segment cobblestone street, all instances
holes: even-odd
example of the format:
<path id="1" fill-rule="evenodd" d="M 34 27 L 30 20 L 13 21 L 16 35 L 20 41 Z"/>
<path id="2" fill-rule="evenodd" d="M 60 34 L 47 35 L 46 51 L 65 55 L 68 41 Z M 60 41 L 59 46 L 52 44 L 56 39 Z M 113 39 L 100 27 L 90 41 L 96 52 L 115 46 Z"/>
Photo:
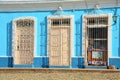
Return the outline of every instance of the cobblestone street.
<path id="1" fill-rule="evenodd" d="M 118 70 L 92 70 L 86 69 L 88 70 L 84 69 L 0 69 L 0 80 L 120 80 L 120 71 Z"/>

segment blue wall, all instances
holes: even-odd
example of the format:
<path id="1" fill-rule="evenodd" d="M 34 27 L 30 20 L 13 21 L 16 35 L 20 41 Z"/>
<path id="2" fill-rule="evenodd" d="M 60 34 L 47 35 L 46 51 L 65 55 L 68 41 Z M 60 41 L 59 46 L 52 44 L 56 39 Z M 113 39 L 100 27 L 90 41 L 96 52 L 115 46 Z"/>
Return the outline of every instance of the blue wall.
<path id="1" fill-rule="evenodd" d="M 120 58 L 110 58 L 109 61 L 109 65 L 111 65 L 112 67 L 112 65 L 116 67 L 118 69 L 120 69 Z"/>
<path id="2" fill-rule="evenodd" d="M 38 56 L 34 58 L 34 67 L 48 67 L 48 66 L 49 61 L 48 61 L 48 57 L 44 58 L 38 58 L 41 56 L 47 56 L 47 16 L 53 15 L 56 12 L 54 11 L 29 11 L 27 12 L 0 12 L 0 22 L 1 20 L 0 29 L 0 56 L 12 56 L 12 20 L 16 18 L 27 16 L 32 16 L 36 18 L 37 20 L 36 25 L 37 23 L 36 29 L 37 31 L 36 35 L 37 39 L 36 48 L 36 52 L 35 56 Z M 64 11 L 64 14 L 73 15 L 74 15 L 74 34 L 73 32 L 74 38 L 74 42 L 73 47 L 74 51 L 72 57 L 73 55 L 72 62 L 72 66 L 75 67 L 79 67 L 79 66 L 83 67 L 83 65 L 79 65 L 79 63 L 84 64 L 84 59 L 82 58 L 73 58 L 76 57 L 81 57 L 82 55 L 82 16 L 85 14 L 91 13 L 92 11 L 92 9 L 85 11 L 87 10 L 82 10 L 76 9 L 78 10 L 68 10 Z M 110 57 L 119 57 L 120 55 L 120 22 L 120 8 L 117 9 L 113 8 L 105 8 L 107 9 L 102 9 L 97 11 L 96 14 L 103 14 L 112 13 L 112 15 L 115 14 L 118 16 L 116 25 L 114 22 L 112 22 L 112 41 L 112 56 Z M 2 60 L 4 58 L 0 58 L 0 66 L 2 66 Z M 6 65 L 6 66 L 8 65 L 7 62 L 9 58 L 7 59 L 6 60 L 4 66 Z M 43 61 L 47 61 L 45 62 Z"/>
<path id="3" fill-rule="evenodd" d="M 0 67 L 4 68 L 13 67 L 13 58 L 11 57 L 0 57 Z"/>
<path id="4" fill-rule="evenodd" d="M 72 68 L 84 68 L 85 67 L 84 64 L 84 58 L 82 57 L 73 57 L 72 60 Z"/>
<path id="5" fill-rule="evenodd" d="M 48 68 L 49 66 L 49 58 L 47 57 L 35 57 L 34 60 L 34 67 L 37 68 Z"/>
<path id="6" fill-rule="evenodd" d="M 1 12 L 0 15 L 1 24 L 0 25 L 0 34 L 1 32 L 0 37 L 1 37 L 0 42 L 1 46 L 0 44 L 0 54 L 1 52 L 0 56 L 11 56 L 12 54 L 11 49 L 12 51 L 11 44 L 11 40 L 12 34 L 11 36 L 12 30 L 12 20 L 16 18 L 27 16 L 32 16 L 36 18 L 37 20 L 37 24 L 36 28 L 37 32 L 36 34 L 37 38 L 36 49 L 36 56 L 46 56 L 47 54 L 47 45 L 46 47 L 47 43 L 47 16 L 52 15 L 53 15 L 55 11 L 34 11 L 30 12 Z M 74 47 L 74 52 L 73 56 L 82 56 L 82 18 L 83 14 L 87 14 L 89 11 L 89 13 L 93 11 L 89 9 L 87 13 L 86 10 L 68 10 L 63 12 L 65 13 L 63 14 L 74 15 L 74 44 L 73 49 Z M 112 56 L 118 56 L 119 54 L 118 50 L 119 48 L 119 32 L 120 34 L 119 29 L 120 23 L 119 25 L 120 19 L 119 21 L 120 13 L 120 8 L 118 9 L 116 14 L 119 15 L 117 20 L 117 24 L 113 24 L 112 22 L 111 26 L 112 24 L 112 47 L 113 45 L 112 50 L 112 54 L 113 52 Z M 115 9 L 113 8 L 111 9 L 101 9 L 101 13 L 104 14 L 110 13 L 114 14 L 115 13 Z"/>

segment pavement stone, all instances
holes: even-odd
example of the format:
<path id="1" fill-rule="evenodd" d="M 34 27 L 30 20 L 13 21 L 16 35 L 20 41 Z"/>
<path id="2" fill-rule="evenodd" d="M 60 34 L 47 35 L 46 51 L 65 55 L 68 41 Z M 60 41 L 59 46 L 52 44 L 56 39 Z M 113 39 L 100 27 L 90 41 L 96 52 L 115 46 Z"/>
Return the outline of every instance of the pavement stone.
<path id="1" fill-rule="evenodd" d="M 94 70 L 80 69 L 0 69 L 0 80 L 120 80 L 120 70 L 96 70 L 92 69 Z"/>

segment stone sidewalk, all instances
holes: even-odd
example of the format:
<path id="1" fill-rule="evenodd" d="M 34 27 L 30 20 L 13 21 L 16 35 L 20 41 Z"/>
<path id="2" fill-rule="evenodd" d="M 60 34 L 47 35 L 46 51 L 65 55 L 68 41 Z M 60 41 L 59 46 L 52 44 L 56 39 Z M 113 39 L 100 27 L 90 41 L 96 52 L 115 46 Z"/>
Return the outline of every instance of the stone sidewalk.
<path id="1" fill-rule="evenodd" d="M 105 69 L 107 70 L 91 69 L 0 69 L 0 80 L 120 80 L 120 70 L 113 70 Z"/>

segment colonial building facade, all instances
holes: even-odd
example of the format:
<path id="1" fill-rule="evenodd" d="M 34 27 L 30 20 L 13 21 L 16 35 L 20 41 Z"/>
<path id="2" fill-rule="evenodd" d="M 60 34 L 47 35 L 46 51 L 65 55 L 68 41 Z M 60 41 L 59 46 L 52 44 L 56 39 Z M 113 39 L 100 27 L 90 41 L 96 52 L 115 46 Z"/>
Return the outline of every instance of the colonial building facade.
<path id="1" fill-rule="evenodd" d="M 120 68 L 120 0 L 103 0 L 99 1 L 93 0 L 85 1 L 87 0 L 48 0 L 44 1 L 40 0 L 25 0 L 27 1 L 19 0 L 2 0 L 4 1 L 0 1 L 0 22 L 1 20 L 0 29 L 0 67 L 3 68 L 79 68 L 98 67 L 100 68 L 109 66 L 113 65 L 117 68 Z"/>

